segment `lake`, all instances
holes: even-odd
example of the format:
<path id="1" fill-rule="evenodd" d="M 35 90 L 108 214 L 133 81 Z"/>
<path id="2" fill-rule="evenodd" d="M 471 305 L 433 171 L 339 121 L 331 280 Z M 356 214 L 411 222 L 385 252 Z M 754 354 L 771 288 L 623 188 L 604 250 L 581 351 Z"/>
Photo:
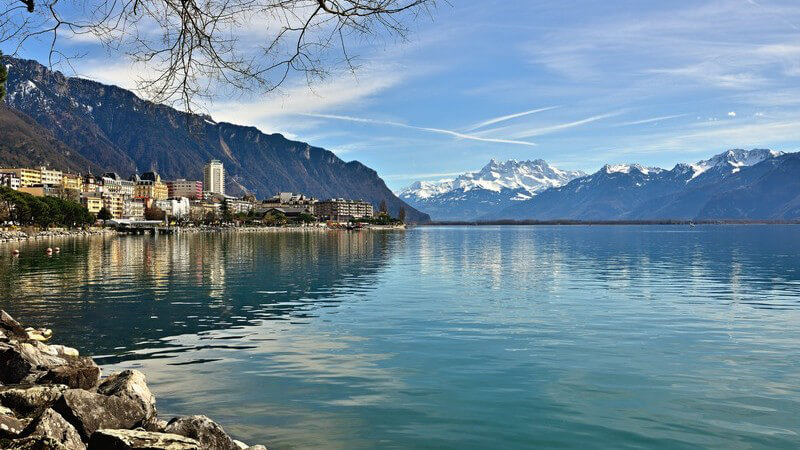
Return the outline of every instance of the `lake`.
<path id="1" fill-rule="evenodd" d="M 127 367 L 145 371 L 162 415 L 205 414 L 222 424 L 234 437 L 274 449 L 434 448 L 439 449 L 608 448 L 799 447 L 800 439 L 800 226 L 598 226 L 420 227 L 401 232 L 239 233 L 84 238 L 0 245 L 0 305 L 25 324 L 53 327 L 55 340 L 96 356 L 105 373 Z M 59 244 L 62 253 L 46 257 L 43 248 Z M 14 246 L 22 250 L 20 258 L 9 255 Z"/>

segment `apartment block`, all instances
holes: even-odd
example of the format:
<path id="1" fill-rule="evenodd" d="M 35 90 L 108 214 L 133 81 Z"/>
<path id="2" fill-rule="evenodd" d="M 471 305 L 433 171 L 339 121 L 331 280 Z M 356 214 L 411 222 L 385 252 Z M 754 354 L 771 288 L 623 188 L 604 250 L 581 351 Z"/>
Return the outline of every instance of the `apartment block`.
<path id="1" fill-rule="evenodd" d="M 21 182 L 19 178 L 16 174 L 12 173 L 4 173 L 0 172 L 0 186 L 5 186 L 13 190 L 17 190 L 21 187 Z"/>
<path id="2" fill-rule="evenodd" d="M 203 182 L 194 180 L 179 179 L 172 181 L 167 181 L 168 193 L 168 198 L 179 198 L 184 197 L 193 200 L 202 200 L 203 196 Z"/>
<path id="3" fill-rule="evenodd" d="M 20 181 L 20 187 L 27 187 L 42 184 L 41 171 L 36 169 L 20 168 L 1 168 L 0 172 L 5 173 L 13 173 Z"/>
<path id="4" fill-rule="evenodd" d="M 370 203 L 358 200 L 348 200 L 339 198 L 323 201 L 315 204 L 313 208 L 314 214 L 318 217 L 339 222 L 349 221 L 355 219 L 368 218 L 373 216 L 373 207 Z"/>

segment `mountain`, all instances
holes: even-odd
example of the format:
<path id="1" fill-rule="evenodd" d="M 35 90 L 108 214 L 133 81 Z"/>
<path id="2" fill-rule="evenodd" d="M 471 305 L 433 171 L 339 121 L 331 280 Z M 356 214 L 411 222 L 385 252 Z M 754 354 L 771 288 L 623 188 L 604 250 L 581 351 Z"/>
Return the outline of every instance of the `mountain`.
<path id="1" fill-rule="evenodd" d="M 764 149 L 742 150 L 737 148 L 693 164 L 679 164 L 670 170 L 632 165 L 607 165 L 594 174 L 574 180 L 563 186 L 547 190 L 533 199 L 517 204 L 495 214 L 484 216 L 483 219 L 547 220 L 565 219 L 584 220 L 733 219 L 800 219 L 800 153 L 787 154 Z"/>
<path id="2" fill-rule="evenodd" d="M 473 220 L 481 216 L 498 212 L 516 203 L 527 200 L 549 188 L 559 186 L 586 174 L 578 171 L 563 171 L 551 166 L 542 159 L 530 161 L 521 161 L 511 160 L 503 162 L 492 160 L 479 171 L 465 173 L 452 180 L 446 180 L 436 183 L 418 181 L 398 193 L 400 198 L 416 208 L 427 212 L 436 220 Z"/>
<path id="3" fill-rule="evenodd" d="M 154 170 L 166 179 L 184 178 L 202 179 L 204 164 L 211 159 L 220 159 L 225 165 L 228 191 L 235 194 L 249 192 L 260 198 L 273 195 L 279 191 L 294 191 L 320 198 L 342 197 L 367 200 L 377 206 L 384 199 L 393 215 L 405 207 L 407 220 L 414 222 L 426 222 L 429 217 L 406 204 L 392 193 L 375 171 L 357 161 L 345 162 L 329 151 L 301 142 L 290 140 L 279 134 L 266 134 L 253 127 L 217 122 L 207 116 L 181 112 L 167 106 L 149 102 L 124 89 L 88 80 L 63 76 L 60 72 L 51 71 L 37 62 L 5 57 L 2 62 L 9 68 L 7 104 L 26 114 L 79 156 L 93 162 L 104 169 L 125 174 Z"/>
<path id="4" fill-rule="evenodd" d="M 48 166 L 59 167 L 72 172 L 82 172 L 88 169 L 98 171 L 100 168 L 55 138 L 51 132 L 23 113 L 0 104 L 0 162 L 0 166 L 21 167 L 29 167 Z"/>

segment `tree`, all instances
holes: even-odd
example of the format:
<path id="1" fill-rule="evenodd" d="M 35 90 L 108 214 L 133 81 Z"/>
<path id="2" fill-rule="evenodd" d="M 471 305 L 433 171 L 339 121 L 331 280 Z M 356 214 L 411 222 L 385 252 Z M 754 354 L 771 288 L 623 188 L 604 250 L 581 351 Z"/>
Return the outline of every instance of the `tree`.
<path id="1" fill-rule="evenodd" d="M 382 214 L 388 214 L 388 208 L 387 203 L 385 199 L 382 199 L 379 206 L 379 212 Z"/>
<path id="2" fill-rule="evenodd" d="M 357 67 L 355 56 L 348 52 L 348 42 L 358 42 L 384 35 L 405 39 L 409 31 L 408 24 L 424 13 L 430 13 L 437 0 L 139 0 L 127 1 L 105 0 L 49 0 L 39 3 L 34 0 L 12 0 L 0 20 L 0 42 L 18 50 L 33 40 L 46 40 L 50 46 L 49 64 L 69 63 L 71 57 L 63 53 L 60 39 L 75 37 L 95 40 L 114 53 L 128 56 L 132 62 L 145 66 L 136 70 L 143 75 L 138 86 L 141 93 L 158 103 L 180 102 L 189 111 L 196 103 L 194 99 L 214 92 L 217 84 L 237 90 L 257 89 L 267 92 L 276 89 L 293 74 L 298 74 L 309 83 L 322 79 L 335 70 L 355 71 Z M 243 31 L 249 27 L 265 32 L 258 39 Z"/>
<path id="3" fill-rule="evenodd" d="M 151 220 L 164 221 L 166 217 L 166 212 L 156 207 L 152 207 L 147 209 L 146 207 L 144 215 L 146 220 Z"/>
<path id="4" fill-rule="evenodd" d="M 6 82 L 8 77 L 8 73 L 7 69 L 5 65 L 1 63 L 3 54 L 0 50 L 0 101 L 4 100 L 7 92 L 6 89 Z"/>
<path id="5" fill-rule="evenodd" d="M 398 214 L 397 218 L 401 223 L 405 223 L 406 213 L 405 207 L 401 206 L 398 212 Z"/>
<path id="6" fill-rule="evenodd" d="M 105 225 L 106 221 L 112 219 L 112 215 L 110 211 L 105 207 L 101 208 L 97 215 L 98 219 L 103 221 L 103 225 Z"/>

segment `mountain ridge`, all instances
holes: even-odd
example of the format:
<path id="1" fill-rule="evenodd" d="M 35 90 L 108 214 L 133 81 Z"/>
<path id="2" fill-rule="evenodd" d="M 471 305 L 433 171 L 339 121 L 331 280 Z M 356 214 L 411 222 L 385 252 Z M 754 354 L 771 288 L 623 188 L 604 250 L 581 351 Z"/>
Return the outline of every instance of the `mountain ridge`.
<path id="1" fill-rule="evenodd" d="M 533 199 L 514 205 L 500 212 L 481 216 L 483 220 L 511 219 L 520 220 L 615 220 L 708 219 L 788 219 L 800 217 L 800 211 L 790 205 L 800 201 L 800 187 L 792 181 L 791 175 L 800 178 L 800 172 L 794 164 L 800 157 L 800 153 L 785 153 L 762 149 L 744 150 L 735 148 L 693 164 L 677 164 L 673 169 L 645 168 L 639 165 L 607 165 L 591 175 L 573 180 L 563 186 L 547 190 Z M 777 186 L 770 178 L 783 180 L 781 196 L 775 194 Z M 771 195 L 761 191 L 769 188 L 773 191 Z"/>
<path id="2" fill-rule="evenodd" d="M 565 171 L 555 168 L 542 159 L 520 161 L 516 160 L 498 161 L 494 159 L 477 171 L 465 172 L 454 179 L 437 182 L 418 181 L 398 192 L 400 198 L 419 209 L 424 210 L 437 220 L 471 220 L 489 211 L 499 211 L 513 203 L 529 199 L 546 189 L 564 184 L 570 180 L 586 174 L 579 171 Z"/>

